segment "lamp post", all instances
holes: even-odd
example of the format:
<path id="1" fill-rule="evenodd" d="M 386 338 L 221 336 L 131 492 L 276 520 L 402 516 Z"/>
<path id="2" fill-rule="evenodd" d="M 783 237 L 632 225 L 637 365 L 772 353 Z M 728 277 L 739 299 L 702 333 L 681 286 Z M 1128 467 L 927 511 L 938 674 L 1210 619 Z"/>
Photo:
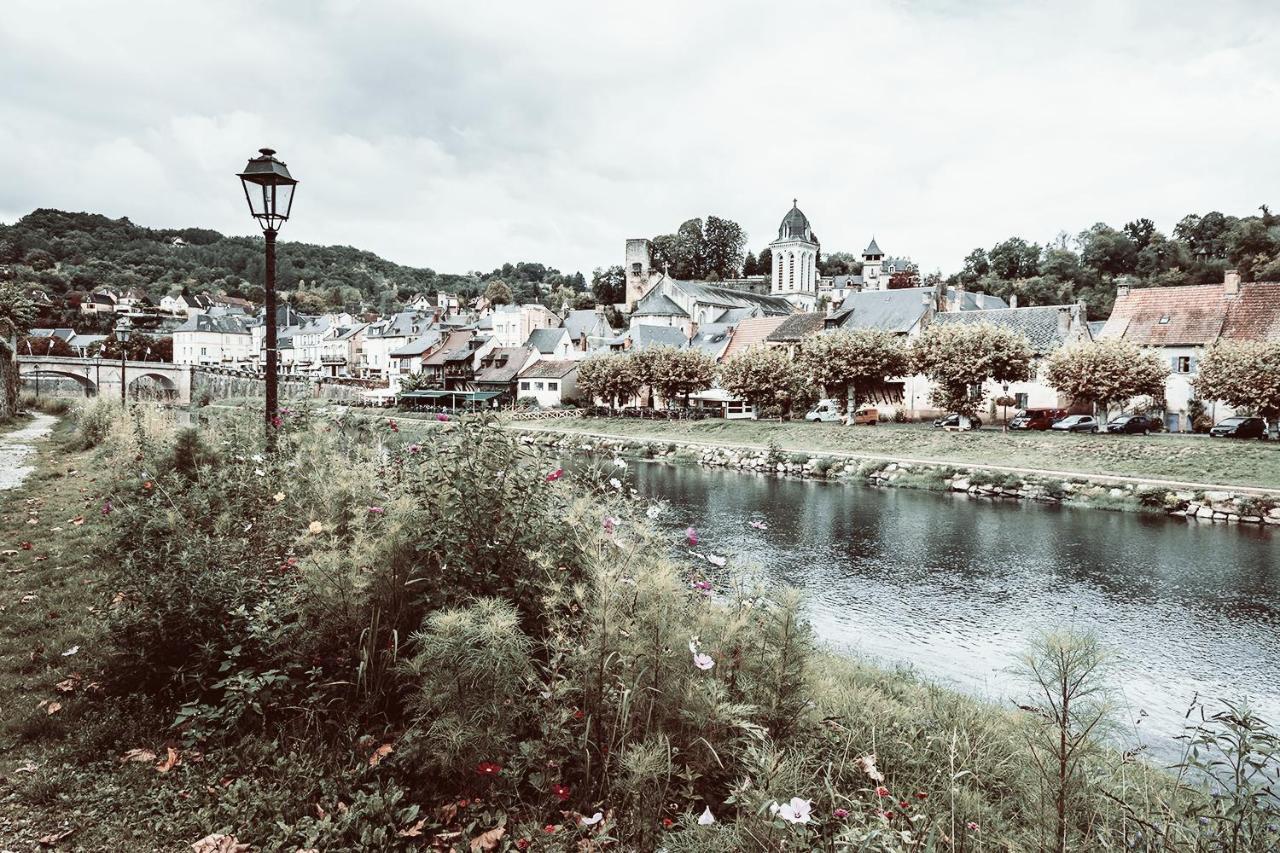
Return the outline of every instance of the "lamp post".
<path id="1" fill-rule="evenodd" d="M 277 379 L 278 352 L 277 345 L 275 275 L 276 267 L 275 246 L 278 229 L 289 217 L 294 191 L 297 181 L 291 177 L 286 164 L 275 158 L 273 149 L 261 148 L 258 157 L 251 158 L 242 173 L 238 173 L 253 217 L 257 219 L 265 237 L 265 279 L 264 286 L 265 340 L 266 359 L 265 368 L 265 433 L 267 450 L 274 449 L 278 402 Z"/>
<path id="2" fill-rule="evenodd" d="M 120 369 L 121 393 L 122 407 L 127 407 L 126 353 L 126 345 L 131 335 L 132 323 L 127 316 L 121 316 L 116 325 L 114 331 L 117 342 L 120 347 L 120 356 L 121 360 Z"/>

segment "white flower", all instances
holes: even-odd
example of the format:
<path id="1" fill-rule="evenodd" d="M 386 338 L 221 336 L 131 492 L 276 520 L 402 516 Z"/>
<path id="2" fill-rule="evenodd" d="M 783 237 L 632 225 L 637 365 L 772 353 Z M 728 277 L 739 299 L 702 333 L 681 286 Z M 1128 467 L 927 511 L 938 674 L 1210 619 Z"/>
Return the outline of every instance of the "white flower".
<path id="1" fill-rule="evenodd" d="M 262 454 L 255 454 L 250 457 L 252 461 L 256 463 L 260 463 L 264 461 L 264 458 Z"/>
<path id="2" fill-rule="evenodd" d="M 697 820 L 698 825 L 706 826 L 714 823 L 715 819 L 708 805 L 704 810 Z"/>
<path id="3" fill-rule="evenodd" d="M 810 819 L 811 802 L 794 796 L 789 803 L 780 805 L 776 802 L 770 805 L 770 813 L 786 821 L 794 824 L 801 823 L 808 823 Z"/>
<path id="4" fill-rule="evenodd" d="M 708 655 L 699 653 L 695 653 L 693 657 L 693 664 L 699 669 L 705 671 L 712 669 L 715 664 L 713 659 Z"/>
<path id="5" fill-rule="evenodd" d="M 724 567 L 727 561 L 725 557 L 712 554 L 708 554 L 706 557 L 707 562 L 718 567 Z"/>
<path id="6" fill-rule="evenodd" d="M 592 826 L 602 821 L 604 816 L 603 813 L 598 811 L 591 818 L 584 817 L 580 817 L 580 824 L 584 826 Z"/>
<path id="7" fill-rule="evenodd" d="M 615 458 L 613 461 L 614 466 L 620 468 L 625 469 L 628 467 L 628 463 L 624 460 L 620 458 Z"/>
<path id="8" fill-rule="evenodd" d="M 265 472 L 263 469 L 257 468 L 259 469 L 255 469 L 255 474 L 260 477 L 265 476 Z"/>
<path id="9" fill-rule="evenodd" d="M 613 488 L 620 491 L 622 490 L 622 483 L 616 478 L 610 478 L 609 485 Z"/>
<path id="10" fill-rule="evenodd" d="M 651 520 L 656 520 L 662 512 L 661 506 L 657 504 L 652 504 L 646 511 L 647 517 Z"/>

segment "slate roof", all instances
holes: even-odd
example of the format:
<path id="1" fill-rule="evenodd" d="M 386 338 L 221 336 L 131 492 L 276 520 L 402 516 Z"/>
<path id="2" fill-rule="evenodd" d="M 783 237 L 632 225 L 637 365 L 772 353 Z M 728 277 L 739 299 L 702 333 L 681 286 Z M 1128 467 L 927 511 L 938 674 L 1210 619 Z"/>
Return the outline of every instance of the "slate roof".
<path id="1" fill-rule="evenodd" d="M 642 349 L 661 346 L 683 347 L 688 343 L 682 329 L 666 326 L 640 324 L 632 327 L 629 334 L 632 344 L 632 349 Z"/>
<path id="2" fill-rule="evenodd" d="M 825 314 L 821 312 L 811 312 L 792 315 L 783 319 L 782 323 L 765 337 L 768 342 L 795 342 L 806 336 L 820 332 L 824 329 Z"/>
<path id="3" fill-rule="evenodd" d="M 422 360 L 423 365 L 439 366 L 447 362 L 449 354 L 461 352 L 468 355 L 471 351 L 468 345 L 475 332 L 469 331 L 453 331 L 448 334 L 440 347 Z"/>
<path id="4" fill-rule="evenodd" d="M 501 347 L 491 350 L 483 359 L 474 379 L 475 383 L 492 384 L 508 384 L 514 380 L 534 353 L 533 349 L 521 345 L 521 347 Z"/>
<path id="5" fill-rule="evenodd" d="M 700 302 L 732 308 L 755 306 L 761 308 L 766 314 L 785 316 L 794 312 L 794 306 L 783 297 L 764 295 L 722 287 L 702 282 L 673 280 L 673 283 L 684 290 Z"/>
<path id="6" fill-rule="evenodd" d="M 881 250 L 873 236 L 869 244 L 863 253 L 864 256 L 875 255 L 884 255 L 883 251 Z"/>
<path id="7" fill-rule="evenodd" d="M 208 332 L 226 334 L 250 334 L 246 326 L 238 316 L 220 316 L 204 314 L 194 314 L 173 331 L 178 332 Z"/>
<path id="8" fill-rule="evenodd" d="M 684 310 L 666 295 L 655 291 L 652 291 L 638 301 L 631 316 L 671 316 L 686 317 L 690 316 Z"/>
<path id="9" fill-rule="evenodd" d="M 952 325 L 966 323 L 987 323 L 1009 329 L 1026 337 L 1036 354 L 1043 355 L 1063 346 L 1073 334 L 1080 335 L 1081 328 L 1069 329 L 1067 337 L 1062 334 L 1059 318 L 1064 311 L 1069 317 L 1076 307 L 1072 305 L 1058 305 L 952 312 L 941 312 L 934 315 L 933 322 L 942 325 Z"/>
<path id="10" fill-rule="evenodd" d="M 796 239 L 814 242 L 818 242 L 817 236 L 813 232 L 809 221 L 793 202 L 793 208 L 789 210 L 780 223 L 777 240 Z"/>
<path id="11" fill-rule="evenodd" d="M 780 317 L 761 317 L 744 320 L 737 324 L 729 344 L 721 357 L 726 360 L 756 346 L 763 346 L 768 335 L 776 329 L 786 318 Z"/>
<path id="12" fill-rule="evenodd" d="M 407 344 L 389 352 L 388 356 L 393 358 L 412 357 L 421 355 L 440 342 L 442 336 L 439 331 L 433 329 Z"/>
<path id="13" fill-rule="evenodd" d="M 732 325 L 724 323 L 709 323 L 700 325 L 693 338 L 689 342 L 689 347 L 701 350 L 718 361 L 723 355 L 728 346 L 733 334 L 734 329 Z"/>
<path id="14" fill-rule="evenodd" d="M 564 320 L 564 327 L 575 343 L 585 334 L 589 337 L 608 337 L 614 335 L 614 330 L 610 328 L 604 316 L 593 309 L 569 311 Z"/>
<path id="15" fill-rule="evenodd" d="M 934 287 L 920 287 L 889 290 L 863 291 L 849 294 L 842 302 L 840 311 L 828 319 L 827 326 L 851 330 L 869 328 L 905 334 L 916 326 L 926 311 L 926 299 L 931 304 L 934 299 Z M 961 291 L 960 310 L 978 310 L 1008 308 L 1003 299 L 971 291 Z M 955 288 L 948 288 L 948 296 L 955 297 Z"/>
<path id="16" fill-rule="evenodd" d="M 377 328 L 371 327 L 368 336 L 376 338 L 389 337 L 409 337 L 416 334 L 420 334 L 424 328 L 430 325 L 432 321 L 432 315 L 415 311 L 397 312 L 377 325 Z M 417 333 L 413 331 L 414 324 L 419 327 Z"/>
<path id="17" fill-rule="evenodd" d="M 76 334 L 72 328 L 32 328 L 28 331 L 28 335 L 32 337 L 57 337 L 67 341 L 76 336 Z"/>
<path id="18" fill-rule="evenodd" d="M 560 344 L 561 340 L 566 334 L 564 328 L 542 328 L 532 330 L 525 345 L 535 348 L 542 354 L 554 354 L 556 346 Z"/>
<path id="19" fill-rule="evenodd" d="M 521 379 L 527 378 L 560 379 L 577 370 L 577 363 L 571 360 L 555 359 L 540 359 L 540 360 L 524 368 L 519 375 Z"/>

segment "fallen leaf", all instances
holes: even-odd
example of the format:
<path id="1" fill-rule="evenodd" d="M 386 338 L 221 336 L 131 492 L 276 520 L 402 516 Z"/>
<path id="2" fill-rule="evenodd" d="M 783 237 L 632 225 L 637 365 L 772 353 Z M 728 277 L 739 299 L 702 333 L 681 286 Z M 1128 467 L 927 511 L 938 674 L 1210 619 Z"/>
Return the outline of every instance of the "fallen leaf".
<path id="1" fill-rule="evenodd" d="M 85 517 L 81 515 L 74 518 L 70 520 L 70 523 L 77 526 L 83 525 L 85 522 Z"/>
<path id="2" fill-rule="evenodd" d="M 458 806 L 456 802 L 449 802 L 436 810 L 437 817 L 440 823 L 447 825 L 453 822 L 458 810 Z"/>
<path id="3" fill-rule="evenodd" d="M 199 840 L 191 845 L 194 853 L 248 853 L 251 845 L 239 843 L 235 837 L 219 833 L 213 833 Z"/>
<path id="4" fill-rule="evenodd" d="M 45 709 L 47 715 L 53 715 L 62 709 L 62 703 L 54 701 L 48 704 Z"/>
<path id="5" fill-rule="evenodd" d="M 55 845 L 60 841 L 75 832 L 77 828 L 69 828 L 59 832 L 48 834 L 38 839 L 38 843 L 42 845 L 49 846 Z"/>
<path id="6" fill-rule="evenodd" d="M 470 852 L 475 853 L 478 851 L 492 851 L 496 848 L 500 840 L 505 834 L 505 826 L 500 825 L 471 839 L 470 844 Z"/>
<path id="7" fill-rule="evenodd" d="M 158 773 L 167 773 L 175 766 L 181 763 L 180 753 L 176 748 L 168 747 L 166 757 L 157 763 L 155 768 Z"/>
<path id="8" fill-rule="evenodd" d="M 873 754 L 868 754 L 857 759 L 857 763 L 865 774 L 871 779 L 878 782 L 884 782 L 884 775 L 877 769 L 876 762 L 876 756 Z"/>
<path id="9" fill-rule="evenodd" d="M 15 773 L 34 773 L 39 767 L 33 762 L 28 760 L 14 770 Z"/>
<path id="10" fill-rule="evenodd" d="M 133 762 L 152 762 L 157 758 L 156 753 L 148 749 L 142 748 L 135 748 L 126 752 L 120 759 L 120 763 Z"/>
<path id="11" fill-rule="evenodd" d="M 29 603 L 35 601 L 38 597 L 34 594 L 26 594 L 21 599 L 21 603 Z"/>
<path id="12" fill-rule="evenodd" d="M 77 673 L 59 682 L 55 685 L 55 689 L 60 692 L 69 693 L 74 692 L 79 685 L 82 676 Z"/>
<path id="13" fill-rule="evenodd" d="M 388 755 L 394 750 L 390 743 L 379 746 L 370 757 L 368 763 L 370 767 L 376 766 Z"/>
<path id="14" fill-rule="evenodd" d="M 126 599 L 125 593 L 121 592 L 117 592 L 111 601 L 111 607 L 115 608 L 120 606 Z"/>
<path id="15" fill-rule="evenodd" d="M 427 818 L 422 818 L 411 826 L 401 830 L 397 833 L 398 837 L 409 838 L 414 837 L 418 837 L 422 835 L 422 829 L 427 822 Z"/>

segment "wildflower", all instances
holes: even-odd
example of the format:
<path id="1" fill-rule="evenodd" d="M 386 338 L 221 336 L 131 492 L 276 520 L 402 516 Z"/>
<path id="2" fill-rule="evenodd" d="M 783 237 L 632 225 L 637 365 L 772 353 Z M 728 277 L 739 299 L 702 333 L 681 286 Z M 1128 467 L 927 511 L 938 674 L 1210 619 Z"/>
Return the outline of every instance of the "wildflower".
<path id="1" fill-rule="evenodd" d="M 254 472 L 256 476 L 261 477 L 265 476 L 265 471 L 260 468 L 255 468 Z"/>
<path id="2" fill-rule="evenodd" d="M 698 653 L 693 655 L 693 663 L 699 670 L 707 671 L 713 668 L 715 664 L 713 659 L 709 655 Z"/>
<path id="3" fill-rule="evenodd" d="M 545 481 L 549 483 L 554 482 L 562 478 L 564 474 L 563 469 L 559 468 L 545 476 Z"/>
<path id="4" fill-rule="evenodd" d="M 262 454 L 253 454 L 249 459 L 254 462 L 259 464 L 263 462 L 265 458 Z"/>
<path id="5" fill-rule="evenodd" d="M 566 801 L 570 796 L 570 788 L 561 784 L 552 785 L 551 791 L 561 802 Z"/>
<path id="6" fill-rule="evenodd" d="M 691 547 L 696 547 L 699 540 L 697 530 L 691 526 L 686 529 L 686 540 Z"/>
<path id="7" fill-rule="evenodd" d="M 484 776 L 495 776 L 499 774 L 503 768 L 495 762 L 485 761 L 479 763 L 475 769 L 477 774 Z"/>
<path id="8" fill-rule="evenodd" d="M 751 527 L 760 530 L 767 530 L 768 528 L 767 523 L 762 521 L 751 521 L 750 524 Z"/>
<path id="9" fill-rule="evenodd" d="M 925 792 L 916 792 L 915 797 L 920 800 L 926 800 L 929 795 Z"/>
<path id="10" fill-rule="evenodd" d="M 415 443 L 416 444 L 412 444 L 407 448 L 409 453 L 414 454 L 419 453 L 421 448 L 420 445 Z"/>
<path id="11" fill-rule="evenodd" d="M 707 562 L 718 567 L 724 567 L 728 560 L 724 557 L 712 554 L 708 554 L 706 557 Z"/>
<path id="12" fill-rule="evenodd" d="M 883 798 L 890 796 L 890 790 L 883 786 L 878 786 L 875 790 L 876 796 Z"/>
<path id="13" fill-rule="evenodd" d="M 285 498 L 285 492 L 278 492 L 273 495 L 274 502 L 282 502 Z"/>
<path id="14" fill-rule="evenodd" d="M 770 810 L 773 815 L 793 824 L 810 822 L 811 801 L 794 796 L 789 803 L 780 805 L 776 802 L 770 805 Z"/>
<path id="15" fill-rule="evenodd" d="M 280 428 L 282 425 L 282 420 L 279 415 L 276 415 L 271 418 L 271 425 L 275 428 Z"/>
<path id="16" fill-rule="evenodd" d="M 713 588 L 711 582 L 706 580 L 693 582 L 691 586 L 705 595 L 710 595 Z"/>
<path id="17" fill-rule="evenodd" d="M 153 485 L 152 481 L 148 480 L 143 482 L 142 487 L 144 490 L 148 491 L 152 489 Z"/>
<path id="18" fill-rule="evenodd" d="M 658 504 L 650 505 L 646 511 L 647 517 L 651 520 L 656 520 L 662 512 L 661 508 Z"/>
<path id="19" fill-rule="evenodd" d="M 585 713 L 582 709 L 578 709 L 574 712 L 573 716 L 575 720 L 583 720 L 585 717 Z"/>
<path id="20" fill-rule="evenodd" d="M 558 826 L 551 824 L 547 824 L 549 825 L 544 826 L 544 832 L 548 834 L 553 834 L 558 830 Z"/>
<path id="21" fill-rule="evenodd" d="M 833 815 L 835 817 L 842 820 L 847 818 L 850 814 L 848 810 L 843 808 L 838 808 L 834 810 Z"/>
<path id="22" fill-rule="evenodd" d="M 440 422 L 445 422 L 449 421 L 449 416 L 444 413 L 440 413 L 436 415 L 436 420 Z"/>
<path id="23" fill-rule="evenodd" d="M 615 458 L 613 461 L 614 466 L 618 468 L 625 469 L 628 467 L 628 463 L 624 460 L 620 458 Z"/>
<path id="24" fill-rule="evenodd" d="M 705 826 L 713 824 L 715 819 L 708 805 L 697 819 L 698 825 Z"/>
<path id="25" fill-rule="evenodd" d="M 670 829 L 674 825 L 674 821 L 669 818 L 662 818 L 662 826 L 667 829 Z"/>
<path id="26" fill-rule="evenodd" d="M 621 524 L 621 520 L 615 517 L 607 516 L 603 522 L 603 526 L 606 533 L 611 535 L 619 524 Z"/>
<path id="27" fill-rule="evenodd" d="M 966 827 L 970 832 L 975 832 L 979 831 L 979 823 L 972 821 L 966 822 Z"/>
<path id="28" fill-rule="evenodd" d="M 367 512 L 371 514 L 377 515 L 381 515 L 385 512 L 384 508 L 379 506 L 367 506 Z"/>
<path id="29" fill-rule="evenodd" d="M 530 841 L 526 838 L 520 838 L 515 842 L 515 846 L 520 850 L 524 850 L 528 848 Z"/>
<path id="30" fill-rule="evenodd" d="M 388 419 L 388 426 L 392 432 L 399 432 L 397 422 L 393 419 Z"/>
<path id="31" fill-rule="evenodd" d="M 622 491 L 622 484 L 619 479 L 615 477 L 616 478 L 610 478 L 609 485 L 616 490 Z"/>
<path id="32" fill-rule="evenodd" d="M 908 801 L 904 800 L 900 800 L 898 804 L 900 809 L 905 810 L 909 809 L 910 805 Z"/>
<path id="33" fill-rule="evenodd" d="M 101 514 L 105 516 L 109 515 L 113 510 L 113 506 L 111 501 L 107 499 L 103 504 L 101 508 Z"/>
<path id="34" fill-rule="evenodd" d="M 308 529 L 311 534 L 315 534 L 317 535 L 323 532 L 324 528 L 323 524 L 319 520 L 314 520 L 310 522 Z"/>
<path id="35" fill-rule="evenodd" d="M 593 816 L 589 818 L 582 816 L 579 821 L 582 826 L 592 826 L 601 822 L 604 816 L 602 812 L 597 811 Z"/>
<path id="36" fill-rule="evenodd" d="M 891 821 L 895 817 L 895 813 L 891 810 L 887 810 L 879 813 L 881 817 L 887 821 Z"/>

